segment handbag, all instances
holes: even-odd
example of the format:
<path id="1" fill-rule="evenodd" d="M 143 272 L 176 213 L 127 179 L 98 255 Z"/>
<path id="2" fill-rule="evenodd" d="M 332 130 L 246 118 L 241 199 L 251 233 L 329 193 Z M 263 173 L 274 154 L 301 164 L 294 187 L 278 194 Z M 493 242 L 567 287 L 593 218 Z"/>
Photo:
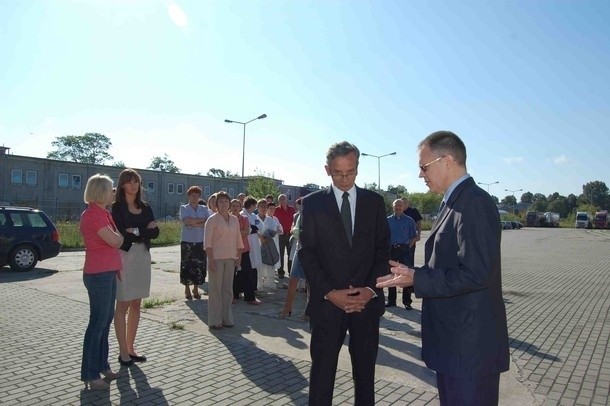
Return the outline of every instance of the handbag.
<path id="1" fill-rule="evenodd" d="M 267 239 L 266 243 L 261 244 L 261 255 L 263 264 L 272 266 L 276 264 L 279 260 L 279 253 L 273 240 Z"/>

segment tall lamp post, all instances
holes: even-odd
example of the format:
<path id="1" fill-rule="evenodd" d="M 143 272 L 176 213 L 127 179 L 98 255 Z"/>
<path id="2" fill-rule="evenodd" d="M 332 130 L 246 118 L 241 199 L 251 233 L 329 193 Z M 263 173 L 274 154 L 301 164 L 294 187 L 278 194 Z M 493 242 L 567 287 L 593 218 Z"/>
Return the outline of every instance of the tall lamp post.
<path id="1" fill-rule="evenodd" d="M 227 123 L 234 123 L 243 125 L 243 129 L 242 150 L 242 162 L 241 173 L 242 187 L 243 189 L 244 175 L 245 153 L 245 145 L 246 125 L 249 123 L 253 121 L 266 118 L 268 116 L 265 114 L 263 114 L 246 122 L 241 122 L 227 119 L 223 120 Z"/>
<path id="2" fill-rule="evenodd" d="M 477 182 L 477 184 L 483 185 L 487 186 L 487 191 L 489 194 L 489 186 L 494 184 L 498 184 L 500 182 L 498 181 L 494 181 L 496 182 L 487 183 L 481 182 Z"/>
<path id="3" fill-rule="evenodd" d="M 368 156 L 372 157 L 377 158 L 378 162 L 378 192 L 382 191 L 381 190 L 380 177 L 380 162 L 381 158 L 388 156 L 394 155 L 398 154 L 396 152 L 392 152 L 384 155 L 379 156 L 371 154 L 363 153 L 360 155 L 364 156 Z"/>
<path id="4" fill-rule="evenodd" d="M 516 192 L 518 192 L 524 190 L 522 189 L 513 190 L 505 189 L 505 191 L 510 192 L 514 198 L 515 191 Z M 516 215 L 516 197 L 515 199 L 515 205 L 513 207 L 513 211 Z"/>

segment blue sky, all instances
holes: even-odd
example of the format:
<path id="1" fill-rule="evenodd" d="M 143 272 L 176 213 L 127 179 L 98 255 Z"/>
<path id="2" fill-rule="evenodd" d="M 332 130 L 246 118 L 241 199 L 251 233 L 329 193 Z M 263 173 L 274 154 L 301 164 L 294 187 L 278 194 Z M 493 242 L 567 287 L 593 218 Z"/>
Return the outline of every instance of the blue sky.
<path id="1" fill-rule="evenodd" d="M 480 183 L 500 182 L 488 188 L 501 199 L 515 189 L 537 193 L 581 194 L 583 184 L 597 179 L 609 185 L 610 71 L 610 1 L 390 1 L 386 0 L 246 1 L 156 1 L 152 0 L 60 1 L 0 0 L 0 144 L 11 148 L 12 154 L 45 157 L 55 137 L 97 132 L 110 136 L 113 146 L 109 153 L 129 166 L 145 168 L 154 156 L 168 155 L 184 173 L 206 172 L 212 167 L 241 173 L 242 126 L 224 123 L 224 119 L 247 121 L 264 113 L 269 117 L 246 125 L 245 175 L 263 171 L 294 185 L 331 183 L 323 168 L 327 146 L 339 140 L 354 142 L 363 152 L 379 156 L 396 151 L 398 155 L 381 158 L 381 186 L 404 184 L 411 193 L 428 190 L 418 175 L 416 144 L 433 130 L 450 129 L 462 137 L 468 149 L 468 171 Z M 378 182 L 378 159 L 362 156 L 357 184 Z"/>

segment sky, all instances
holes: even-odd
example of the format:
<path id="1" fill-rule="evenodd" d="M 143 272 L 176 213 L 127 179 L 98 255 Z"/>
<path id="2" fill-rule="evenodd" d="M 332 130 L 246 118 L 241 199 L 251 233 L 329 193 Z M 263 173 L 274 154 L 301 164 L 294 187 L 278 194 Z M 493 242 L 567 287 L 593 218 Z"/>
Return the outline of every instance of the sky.
<path id="1" fill-rule="evenodd" d="M 46 157 L 56 137 L 98 132 L 112 139 L 111 156 L 130 167 L 147 168 L 153 157 L 166 155 L 185 173 L 206 173 L 212 167 L 242 174 L 243 125 L 225 123 L 224 119 L 245 122 L 266 113 L 267 118 L 246 124 L 244 175 L 268 174 L 290 185 L 331 184 L 324 168 L 326 151 L 331 144 L 345 140 L 356 144 L 361 152 L 381 157 L 361 156 L 357 184 L 404 185 L 409 192 L 427 192 L 418 170 L 417 143 L 436 130 L 452 130 L 467 144 L 467 171 L 492 194 L 499 197 L 526 192 L 580 196 L 584 183 L 600 180 L 610 186 L 609 144 L 610 112 L 610 4 L 607 0 L 503 1 L 328 0 L 168 1 L 142 0 L 0 0 L 0 143 L 16 155 Z"/>

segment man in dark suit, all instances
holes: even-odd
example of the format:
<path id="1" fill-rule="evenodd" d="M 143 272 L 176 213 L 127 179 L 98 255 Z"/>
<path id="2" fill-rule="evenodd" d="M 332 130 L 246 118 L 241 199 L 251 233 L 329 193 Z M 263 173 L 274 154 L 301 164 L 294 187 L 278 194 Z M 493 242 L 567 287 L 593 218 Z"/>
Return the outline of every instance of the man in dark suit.
<path id="1" fill-rule="evenodd" d="M 416 297 L 423 298 L 422 313 L 422 356 L 428 367 L 436 371 L 441 406 L 498 405 L 500 373 L 509 370 L 508 332 L 501 283 L 501 254 L 500 250 L 501 230 L 498 209 L 487 192 L 477 186 L 466 170 L 466 149 L 460 138 L 452 132 L 440 131 L 430 135 L 419 144 L 420 175 L 432 192 L 444 194 L 440 211 L 425 245 L 425 266 L 412 269 L 393 262 L 392 275 L 379 278 L 377 287 L 400 286 L 413 286 Z"/>
<path id="2" fill-rule="evenodd" d="M 389 246 L 389 232 L 383 199 L 379 194 L 355 186 L 360 152 L 356 146 L 345 141 L 331 146 L 327 154 L 325 168 L 332 181 L 332 187 L 308 195 L 303 199 L 301 225 L 299 258 L 310 287 L 310 298 L 305 312 L 310 317 L 311 333 L 310 351 L 312 359 L 309 393 L 309 405 L 331 405 L 339 353 L 349 329 L 349 349 L 355 386 L 355 405 L 374 405 L 374 377 L 379 338 L 379 320 L 384 311 L 383 291 L 375 287 L 377 277 L 388 274 Z"/>

